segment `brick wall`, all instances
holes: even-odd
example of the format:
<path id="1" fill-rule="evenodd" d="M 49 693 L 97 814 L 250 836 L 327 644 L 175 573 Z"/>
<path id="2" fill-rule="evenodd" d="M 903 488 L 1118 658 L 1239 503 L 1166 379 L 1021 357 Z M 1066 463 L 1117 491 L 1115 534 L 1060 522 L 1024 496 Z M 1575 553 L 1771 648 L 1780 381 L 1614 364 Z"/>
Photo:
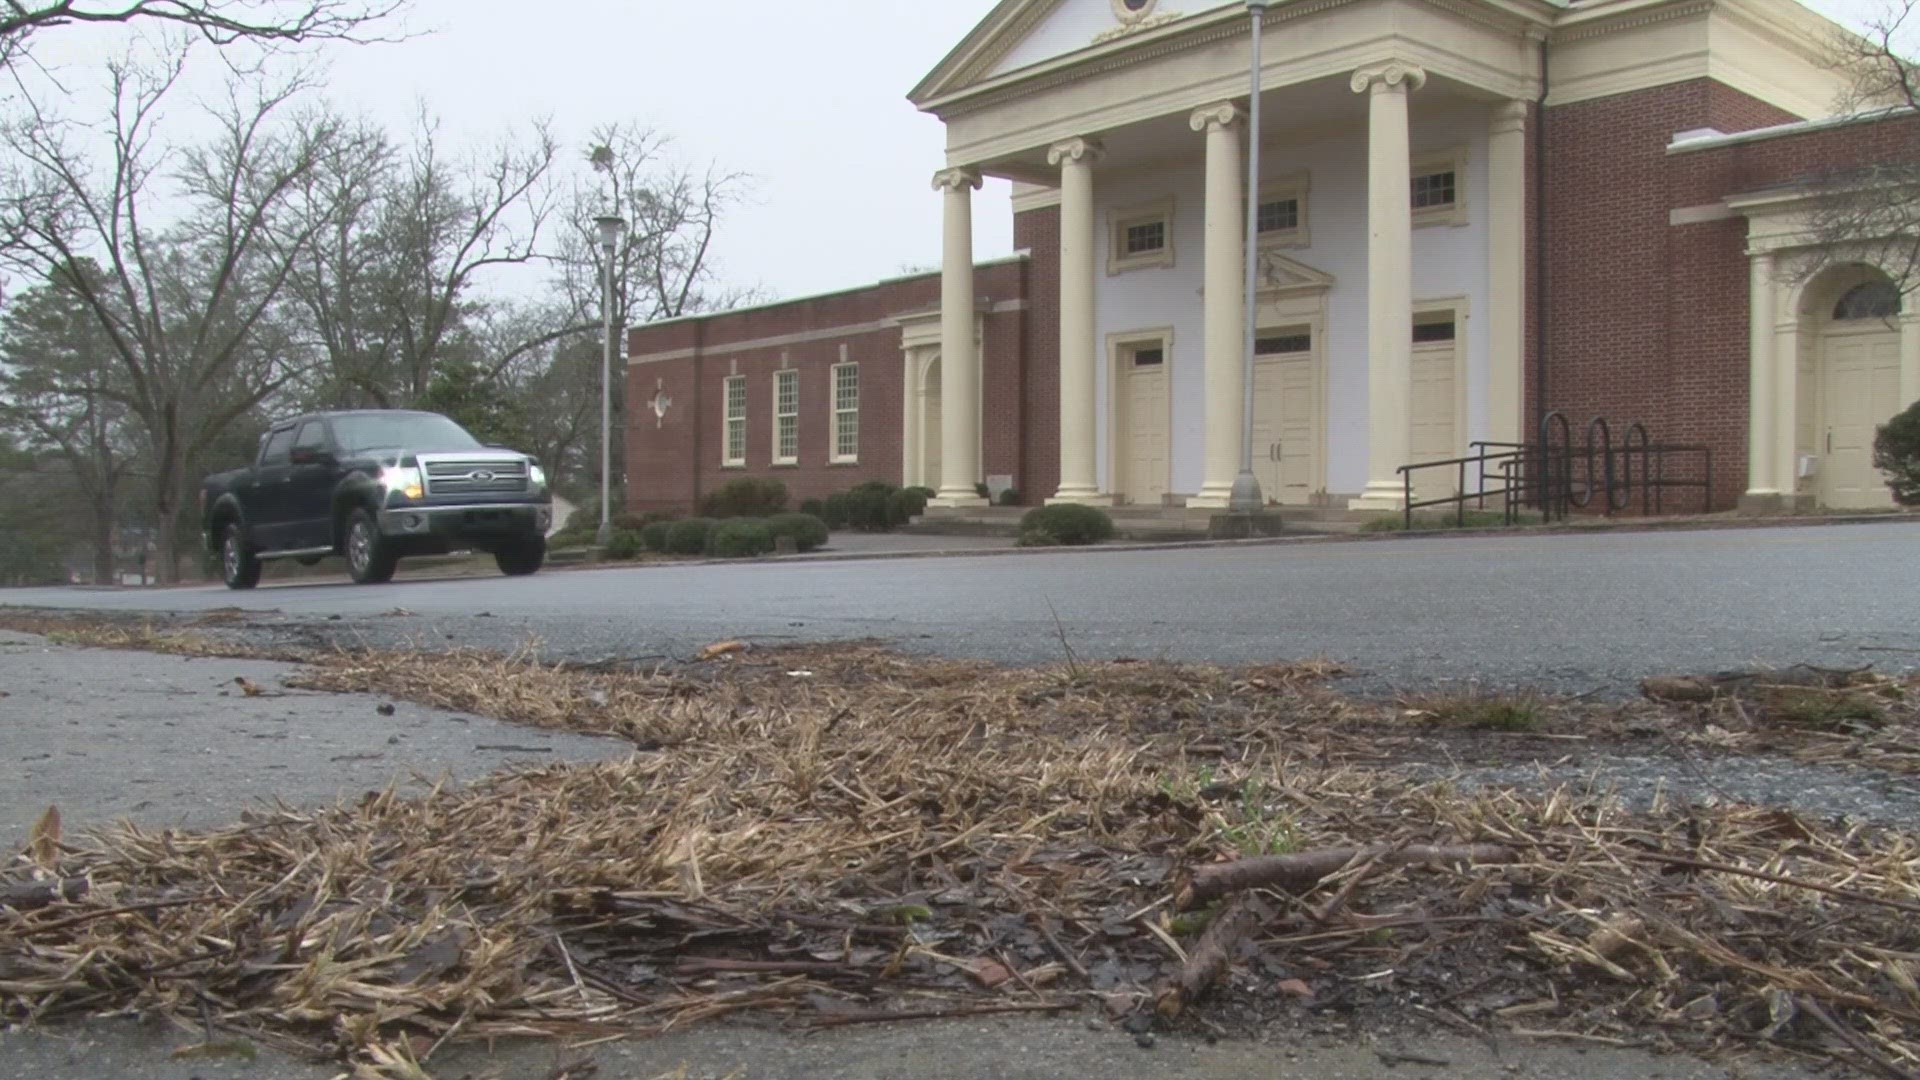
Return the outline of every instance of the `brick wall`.
<path id="1" fill-rule="evenodd" d="M 904 368 L 901 331 L 892 318 L 938 308 L 939 274 L 927 274 L 829 295 L 632 329 L 629 339 L 628 509 L 687 511 L 704 495 L 738 476 L 770 477 L 786 483 L 793 502 L 825 496 L 870 479 L 901 483 Z M 985 391 L 984 471 L 1021 475 L 1023 446 L 1018 393 L 1027 269 L 1019 260 L 983 266 L 976 271 L 977 298 L 1003 308 L 985 317 L 983 346 Z M 844 361 L 860 364 L 859 460 L 848 465 L 830 462 L 832 366 Z M 774 373 L 785 365 L 799 372 L 798 465 L 773 465 Z M 747 387 L 746 466 L 723 467 L 725 379 L 744 375 Z M 672 402 L 662 418 L 649 404 L 663 389 Z"/>
<path id="2" fill-rule="evenodd" d="M 1795 117 L 1718 83 L 1703 79 L 1551 108 L 1546 112 L 1548 334 L 1544 404 L 1569 416 L 1577 439 L 1592 416 L 1608 417 L 1618 438 L 1627 422 L 1643 421 L 1658 442 L 1709 444 L 1714 452 L 1716 506 L 1728 506 L 1745 487 L 1747 300 L 1742 221 L 1723 221 L 1679 231 L 1669 224 L 1671 209 L 1691 204 L 1676 191 L 1676 160 L 1666 153 L 1675 133 L 1707 126 L 1730 133 L 1793 121 Z M 1537 356 L 1532 380 L 1542 379 Z"/>

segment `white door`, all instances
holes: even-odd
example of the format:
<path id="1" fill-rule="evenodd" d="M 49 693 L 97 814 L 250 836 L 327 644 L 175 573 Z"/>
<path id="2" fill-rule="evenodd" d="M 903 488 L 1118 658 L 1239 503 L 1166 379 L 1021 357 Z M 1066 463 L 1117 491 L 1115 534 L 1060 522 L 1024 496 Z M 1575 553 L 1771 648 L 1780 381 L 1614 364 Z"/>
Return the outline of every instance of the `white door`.
<path id="1" fill-rule="evenodd" d="M 1457 324 L 1449 314 L 1444 320 L 1415 323 L 1411 365 L 1409 463 L 1452 459 L 1464 455 L 1456 420 Z M 1437 468 L 1413 472 L 1415 501 L 1440 498 L 1457 493 L 1460 478 L 1457 469 Z"/>
<path id="2" fill-rule="evenodd" d="M 1115 458 L 1118 474 L 1114 490 L 1120 501 L 1138 505 L 1160 505 L 1168 491 L 1170 448 L 1167 355 L 1162 345 L 1144 345 L 1122 347 L 1116 359 L 1123 367 L 1117 382 L 1116 415 L 1119 419 Z"/>
<path id="3" fill-rule="evenodd" d="M 1315 437 L 1318 402 L 1315 395 L 1317 347 L 1307 327 L 1262 332 L 1256 341 L 1254 430 L 1253 439 L 1255 472 L 1267 501 L 1290 505 L 1309 505 L 1313 501 L 1319 473 L 1319 440 Z"/>
<path id="4" fill-rule="evenodd" d="M 1877 429 L 1898 411 L 1899 333 L 1875 319 L 1868 327 L 1836 329 L 1825 335 L 1821 392 L 1824 425 L 1820 471 L 1821 504 L 1831 508 L 1880 508 L 1894 505 L 1883 475 L 1872 466 L 1873 444 Z"/>

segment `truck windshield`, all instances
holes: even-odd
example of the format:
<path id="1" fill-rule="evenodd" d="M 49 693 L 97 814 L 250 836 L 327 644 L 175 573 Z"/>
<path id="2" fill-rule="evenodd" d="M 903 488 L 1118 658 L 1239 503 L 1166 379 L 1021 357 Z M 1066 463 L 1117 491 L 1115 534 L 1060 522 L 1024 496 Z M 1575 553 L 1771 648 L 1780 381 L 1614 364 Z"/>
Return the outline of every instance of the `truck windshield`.
<path id="1" fill-rule="evenodd" d="M 391 414 L 359 414 L 335 417 L 332 421 L 336 440 L 345 455 L 354 455 L 382 449 L 417 451 L 455 451 L 481 448 L 482 444 L 452 420 L 439 415 L 420 413 L 395 413 Z"/>

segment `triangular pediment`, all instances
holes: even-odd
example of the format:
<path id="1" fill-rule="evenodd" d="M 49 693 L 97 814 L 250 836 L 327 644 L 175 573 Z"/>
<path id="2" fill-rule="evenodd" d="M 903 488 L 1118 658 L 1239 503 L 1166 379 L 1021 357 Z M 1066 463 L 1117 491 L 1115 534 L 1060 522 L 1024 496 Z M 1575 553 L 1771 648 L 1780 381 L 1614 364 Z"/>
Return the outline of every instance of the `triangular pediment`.
<path id="1" fill-rule="evenodd" d="M 1274 251 L 1264 251 L 1259 256 L 1258 265 L 1261 294 L 1286 293 L 1297 293 L 1329 290 L 1336 282 L 1335 276 Z"/>
<path id="2" fill-rule="evenodd" d="M 908 95 L 916 106 L 1000 76 L 1154 30 L 1184 18 L 1189 11 L 1221 7 L 1221 0 L 1003 0 Z"/>

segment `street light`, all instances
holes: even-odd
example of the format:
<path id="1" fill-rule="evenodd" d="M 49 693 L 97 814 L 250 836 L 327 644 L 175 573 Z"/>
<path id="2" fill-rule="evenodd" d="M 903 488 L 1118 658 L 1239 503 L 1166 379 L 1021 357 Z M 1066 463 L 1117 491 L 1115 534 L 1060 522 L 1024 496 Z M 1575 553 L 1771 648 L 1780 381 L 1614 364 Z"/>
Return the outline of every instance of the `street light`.
<path id="1" fill-rule="evenodd" d="M 613 273 L 615 253 L 625 222 L 620 216 L 608 214 L 596 218 L 603 258 L 603 353 L 601 409 L 600 522 L 596 535 L 598 545 L 604 547 L 611 538 L 610 482 L 611 454 L 610 448 L 612 363 L 614 350 L 613 323 Z"/>
<path id="2" fill-rule="evenodd" d="M 1250 103 L 1245 265 L 1245 315 L 1242 452 L 1241 467 L 1231 490 L 1228 509 L 1233 514 L 1257 514 L 1265 507 L 1260 484 L 1252 469 L 1254 412 L 1254 356 L 1257 322 L 1258 211 L 1260 198 L 1261 126 L 1261 53 L 1264 13 L 1271 0 L 1245 0 L 1251 18 L 1251 96 Z"/>

